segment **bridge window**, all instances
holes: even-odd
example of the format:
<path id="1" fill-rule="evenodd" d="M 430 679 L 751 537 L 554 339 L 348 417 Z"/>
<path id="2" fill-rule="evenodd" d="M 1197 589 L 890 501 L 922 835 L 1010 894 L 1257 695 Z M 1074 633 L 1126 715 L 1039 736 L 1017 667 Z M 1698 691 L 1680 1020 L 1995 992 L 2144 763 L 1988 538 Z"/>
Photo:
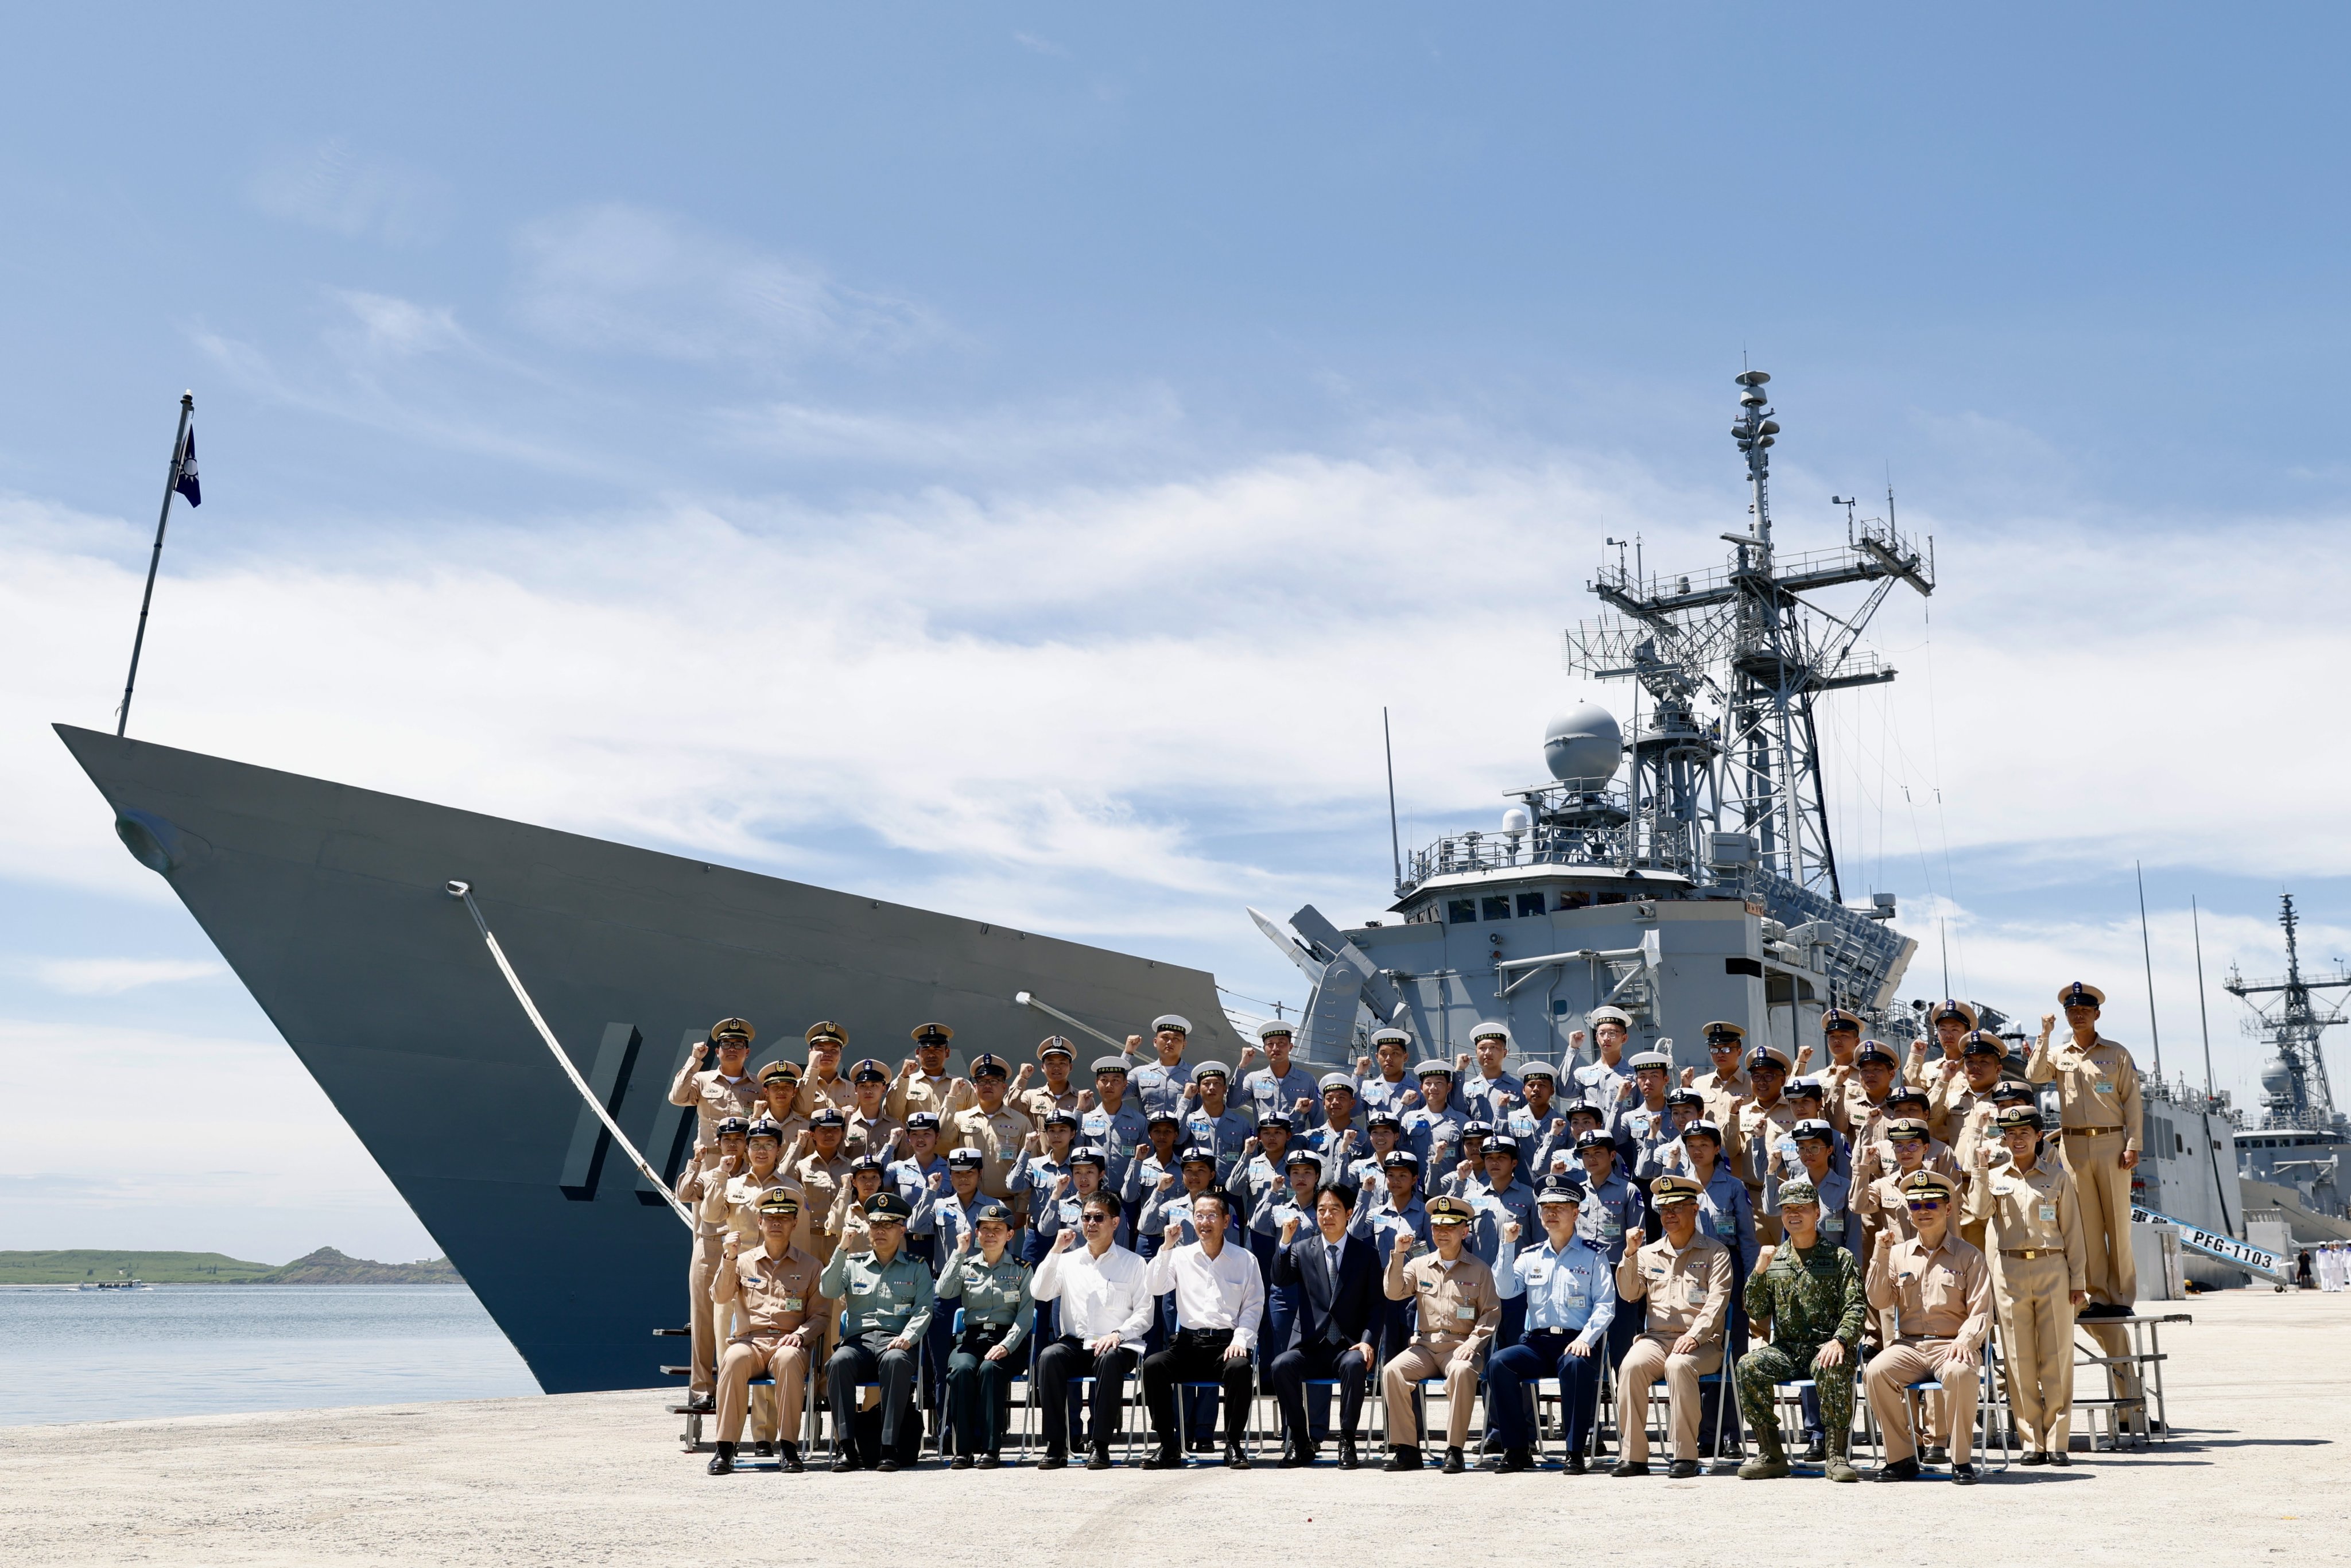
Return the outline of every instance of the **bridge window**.
<path id="1" fill-rule="evenodd" d="M 1540 892 L 1520 893 L 1517 896 L 1517 915 L 1521 917 L 1541 915 L 1546 913 L 1544 894 Z"/>
<path id="2" fill-rule="evenodd" d="M 1475 901 L 1470 899 L 1448 900 L 1447 906 L 1448 922 L 1458 924 L 1475 923 L 1477 917 Z"/>
<path id="3" fill-rule="evenodd" d="M 1511 918 L 1510 901 L 1507 895 L 1499 896 L 1487 896 L 1482 899 L 1482 917 L 1487 921 Z"/>

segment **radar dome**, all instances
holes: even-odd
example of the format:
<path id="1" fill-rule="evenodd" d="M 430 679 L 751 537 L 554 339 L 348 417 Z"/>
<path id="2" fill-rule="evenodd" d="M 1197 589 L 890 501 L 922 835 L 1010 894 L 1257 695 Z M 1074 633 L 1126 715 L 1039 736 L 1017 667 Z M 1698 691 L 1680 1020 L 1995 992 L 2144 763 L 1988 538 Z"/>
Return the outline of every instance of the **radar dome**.
<path id="1" fill-rule="evenodd" d="M 1596 705 L 1585 704 L 1552 719 L 1545 729 L 1544 752 L 1547 768 L 1556 779 L 1596 790 L 1613 778 L 1621 764 L 1622 730 L 1611 712 Z"/>
<path id="2" fill-rule="evenodd" d="M 1513 806 L 1504 811 L 1501 823 L 1501 831 L 1506 834 L 1514 835 L 1527 832 L 1531 828 L 1531 816 L 1523 807 Z"/>

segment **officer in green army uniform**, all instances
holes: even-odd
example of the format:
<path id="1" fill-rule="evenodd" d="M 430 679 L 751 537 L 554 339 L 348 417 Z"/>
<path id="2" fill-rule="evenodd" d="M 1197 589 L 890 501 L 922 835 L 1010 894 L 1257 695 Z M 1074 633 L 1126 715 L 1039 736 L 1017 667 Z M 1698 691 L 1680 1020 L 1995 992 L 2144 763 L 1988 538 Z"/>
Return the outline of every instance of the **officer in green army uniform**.
<path id="1" fill-rule="evenodd" d="M 1783 1181 L 1779 1197 L 1787 1240 L 1781 1248 L 1765 1249 L 1746 1284 L 1745 1305 L 1750 1321 L 1759 1331 L 1768 1327 L 1771 1339 L 1740 1357 L 1735 1374 L 1739 1402 L 1757 1438 L 1759 1454 L 1738 1469 L 1741 1479 L 1773 1479 L 1790 1475 L 1773 1397 L 1775 1385 L 1813 1378 L 1827 1434 L 1826 1479 L 1850 1483 L 1860 1479 L 1848 1459 L 1857 1346 L 1868 1313 L 1862 1279 L 1851 1251 L 1820 1233 L 1818 1191 L 1808 1179 Z"/>

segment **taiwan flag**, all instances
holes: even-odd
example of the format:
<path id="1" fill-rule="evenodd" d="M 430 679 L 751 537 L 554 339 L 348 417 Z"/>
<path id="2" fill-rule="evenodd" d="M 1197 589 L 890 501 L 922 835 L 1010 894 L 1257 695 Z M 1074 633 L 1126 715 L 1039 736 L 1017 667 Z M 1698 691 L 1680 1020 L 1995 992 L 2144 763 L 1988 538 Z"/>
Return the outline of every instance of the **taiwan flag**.
<path id="1" fill-rule="evenodd" d="M 194 434 L 191 425 L 186 440 L 173 488 L 187 499 L 192 507 L 201 505 L 201 497 L 197 457 L 194 446 Z"/>

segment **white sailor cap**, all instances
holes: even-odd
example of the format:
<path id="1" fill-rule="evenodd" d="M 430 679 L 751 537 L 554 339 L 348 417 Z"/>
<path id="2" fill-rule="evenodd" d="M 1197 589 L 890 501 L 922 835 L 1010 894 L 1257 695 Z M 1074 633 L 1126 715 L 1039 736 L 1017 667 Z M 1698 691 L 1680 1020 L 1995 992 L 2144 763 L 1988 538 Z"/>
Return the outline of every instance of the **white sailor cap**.
<path id="1" fill-rule="evenodd" d="M 1452 1063 L 1440 1058 L 1431 1058 L 1419 1062 L 1415 1070 L 1415 1077 L 1441 1076 L 1450 1079 L 1454 1076 L 1454 1067 Z"/>
<path id="2" fill-rule="evenodd" d="M 1408 1032 L 1400 1028 L 1387 1027 L 1374 1031 L 1370 1037 L 1370 1043 L 1375 1048 L 1391 1043 L 1408 1047 L 1412 1041 Z"/>
<path id="3" fill-rule="evenodd" d="M 1327 1092 L 1335 1089 L 1343 1089 L 1353 1093 L 1356 1086 L 1353 1076 L 1343 1071 L 1333 1071 L 1325 1074 L 1319 1080 L 1318 1086 L 1321 1091 Z"/>
<path id="4" fill-rule="evenodd" d="M 1190 1021 L 1182 1016 L 1170 1013 L 1158 1016 L 1153 1020 L 1152 1029 L 1155 1033 L 1164 1030 L 1170 1030 L 1187 1035 L 1192 1028 Z"/>
<path id="5" fill-rule="evenodd" d="M 1486 1039 L 1498 1039 L 1509 1043 L 1510 1037 L 1508 1026 L 1503 1022 L 1489 1019 L 1479 1023 L 1471 1033 L 1472 1045 Z"/>
<path id="6" fill-rule="evenodd" d="M 1587 1015 L 1587 1025 L 1595 1028 L 1603 1022 L 1614 1022 L 1630 1030 L 1633 1021 L 1629 1012 L 1614 1006 L 1605 1005 L 1593 1008 Z"/>
<path id="7" fill-rule="evenodd" d="M 1635 1071 L 1652 1068 L 1669 1071 L 1672 1065 L 1671 1056 L 1663 1051 L 1652 1051 L 1636 1054 L 1629 1060 L 1629 1067 Z"/>
<path id="8" fill-rule="evenodd" d="M 1279 1036 L 1295 1038 L 1295 1026 L 1288 1020 L 1273 1019 L 1260 1024 L 1255 1031 L 1261 1042 Z"/>

